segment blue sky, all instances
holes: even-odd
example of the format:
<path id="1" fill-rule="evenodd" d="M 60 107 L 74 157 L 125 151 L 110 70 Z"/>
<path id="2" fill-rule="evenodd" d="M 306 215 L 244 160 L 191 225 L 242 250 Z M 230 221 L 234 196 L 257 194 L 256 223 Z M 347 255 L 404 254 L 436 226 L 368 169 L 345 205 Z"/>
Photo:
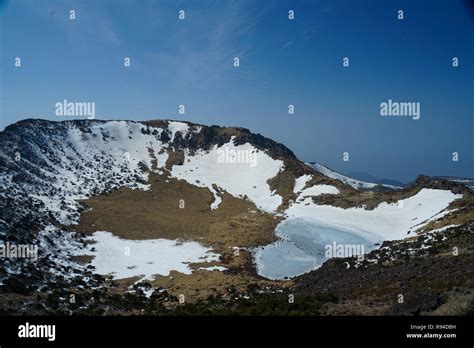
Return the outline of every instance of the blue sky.
<path id="1" fill-rule="evenodd" d="M 75 1 L 0 0 L 0 78 L 0 128 L 24 118 L 67 119 L 55 115 L 54 104 L 62 100 L 95 102 L 97 119 L 125 119 L 142 120 L 160 118 L 180 119 L 200 123 L 245 127 L 288 145 L 302 161 L 317 161 L 343 173 L 365 172 L 381 178 L 390 178 L 408 182 L 420 174 L 474 177 L 473 135 L 474 131 L 474 14 L 465 1 L 377 0 L 366 1 L 202 0 L 174 1 L 121 0 Z M 380 103 L 388 100 L 420 102 L 421 119 L 380 116 Z M 131 57 L 131 67 L 123 67 L 123 57 Z M 350 57 L 350 67 L 342 67 L 342 57 Z M 14 57 L 22 57 L 21 69 L 14 66 Z M 186 20 L 178 20 L 179 9 L 186 10 Z M 459 68 L 451 67 L 452 57 L 459 57 Z M 295 115 L 288 115 L 288 104 L 295 104 Z M 186 105 L 186 115 L 178 114 L 179 104 Z M 295 10 L 295 19 L 291 21 L 287 18 L 289 9 Z M 233 57 L 240 57 L 240 68 L 233 67 Z M 398 9 L 404 10 L 404 21 L 397 20 Z M 459 152 L 459 162 L 452 162 L 452 152 Z M 70 9 L 76 10 L 76 20 L 69 20 Z M 349 162 L 343 161 L 343 152 L 349 152 Z"/>

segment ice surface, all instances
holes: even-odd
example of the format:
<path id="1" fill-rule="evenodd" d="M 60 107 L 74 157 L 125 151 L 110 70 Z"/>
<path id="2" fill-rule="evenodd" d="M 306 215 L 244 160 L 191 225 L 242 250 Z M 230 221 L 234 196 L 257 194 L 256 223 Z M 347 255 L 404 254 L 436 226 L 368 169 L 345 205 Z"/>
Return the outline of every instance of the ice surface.
<path id="1" fill-rule="evenodd" d="M 258 273 L 263 276 L 270 279 L 281 279 L 287 277 L 294 277 L 318 268 L 328 259 L 325 255 L 326 245 L 332 245 L 334 241 L 338 244 L 363 245 L 363 250 L 367 252 L 375 247 L 373 241 L 369 241 L 352 231 L 345 231 L 331 226 L 327 226 L 302 219 L 293 219 L 285 221 L 278 225 L 277 230 L 277 235 L 283 239 L 266 247 L 255 250 L 255 257 Z"/>

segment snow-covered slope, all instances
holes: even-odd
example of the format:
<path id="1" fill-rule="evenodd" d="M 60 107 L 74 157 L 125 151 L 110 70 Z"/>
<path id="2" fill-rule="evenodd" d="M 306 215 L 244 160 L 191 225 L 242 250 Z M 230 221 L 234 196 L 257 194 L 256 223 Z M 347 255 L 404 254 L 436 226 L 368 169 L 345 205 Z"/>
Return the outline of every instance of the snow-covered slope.
<path id="1" fill-rule="evenodd" d="M 77 250 L 90 251 L 82 235 L 66 231 L 65 226 L 78 224 L 82 208 L 78 201 L 122 187 L 140 190 L 150 190 L 148 180 L 150 173 L 165 174 L 195 186 L 208 188 L 215 198 L 208 209 L 219 209 L 224 191 L 236 197 L 251 200 L 258 209 L 288 219 L 302 219 L 365 235 L 370 241 L 402 238 L 431 219 L 445 214 L 447 206 L 462 195 L 447 190 L 423 189 L 413 196 L 403 199 L 399 205 L 381 203 L 374 209 L 354 208 L 344 209 L 329 205 L 317 205 L 313 198 L 341 197 L 345 191 L 354 191 L 346 185 L 359 189 L 372 189 L 378 185 L 350 179 L 318 164 L 306 165 L 299 161 L 289 149 L 271 140 L 242 128 L 209 127 L 174 121 L 150 121 L 146 122 L 89 120 L 79 121 L 53 122 L 42 120 L 24 120 L 5 129 L 0 135 L 0 238 L 22 244 L 36 244 L 41 246 L 41 261 L 33 265 L 26 260 L 6 260 L 0 273 L 0 281 L 9 274 L 25 272 L 25 266 L 32 272 L 41 268 L 46 279 L 52 274 L 61 278 L 76 277 L 93 280 L 93 274 L 71 260 Z M 130 243 L 134 248 L 139 245 L 147 250 L 147 262 L 143 263 L 132 258 L 117 266 L 116 274 L 151 277 L 153 272 L 165 274 L 172 270 L 190 271 L 184 263 L 200 258 L 214 260 L 217 256 L 207 254 L 208 249 L 192 244 L 178 248 L 173 241 L 162 240 L 141 244 Z M 97 236 L 96 265 L 107 272 L 114 265 L 102 259 L 102 252 L 115 252 L 122 247 L 123 242 L 101 232 Z M 147 263 L 157 247 L 167 249 L 159 254 L 177 256 L 158 269 L 150 269 Z M 318 182 L 318 172 L 326 176 L 322 182 Z M 187 249 L 191 253 L 188 258 L 182 255 Z"/>
<path id="2" fill-rule="evenodd" d="M 314 199 L 324 194 L 331 199 L 339 197 L 340 202 L 347 201 L 347 189 L 339 189 L 335 186 L 317 183 L 312 175 L 305 174 L 295 179 L 294 190 L 298 198 L 289 202 L 289 206 L 284 213 L 285 219 L 277 225 L 276 233 L 279 239 L 276 243 L 254 249 L 254 255 L 258 274 L 271 279 L 291 278 L 319 268 L 329 258 L 326 253 L 328 248 L 334 248 L 334 244 L 362 249 L 361 254 L 371 251 L 381 243 L 388 240 L 398 240 L 414 236 L 427 224 L 454 212 L 457 208 L 448 208 L 454 200 L 462 198 L 464 194 L 455 194 L 449 190 L 425 188 L 413 191 L 412 195 L 407 197 L 405 189 L 405 197 L 391 204 L 381 200 L 372 210 L 364 204 L 346 208 L 337 207 Z M 362 192 L 356 196 L 374 196 L 375 192 Z M 344 256 L 349 257 L 355 255 L 350 253 Z"/>
<path id="3" fill-rule="evenodd" d="M 282 197 L 272 191 L 267 181 L 283 170 L 283 162 L 272 158 L 269 151 L 257 143 L 274 147 L 274 151 L 283 152 L 288 151 L 280 145 L 260 136 L 255 136 L 246 130 L 238 129 L 242 135 L 239 139 L 226 133 L 219 133 L 219 127 L 205 127 L 177 121 L 153 121 L 146 123 L 127 121 L 100 121 L 96 120 L 57 122 L 41 120 L 25 120 L 6 128 L 0 135 L 0 238 L 26 244 L 37 244 L 42 246 L 42 262 L 47 262 L 48 269 L 56 275 L 76 276 L 71 267 L 78 272 L 83 268 L 70 261 L 75 249 L 84 249 L 84 242 L 77 233 L 65 232 L 59 225 L 73 225 L 78 223 L 82 207 L 77 201 L 121 187 L 126 187 L 139 190 L 149 190 L 148 177 L 150 172 L 165 173 L 200 187 L 208 187 L 215 198 L 209 209 L 218 209 L 221 199 L 218 191 L 224 190 L 235 196 L 251 200 L 262 210 L 274 212 L 282 201 Z M 29 260 L 8 260 L 3 264 L 6 274 L 20 271 Z M 184 163 L 172 165 L 171 172 L 165 167 L 169 152 L 184 152 Z M 142 270 L 136 267 L 126 275 L 137 275 Z M 162 242 L 160 246 L 173 245 L 173 241 Z M 98 250 L 113 250 L 102 245 Z M 176 270 L 184 270 L 179 261 Z M 96 263 L 100 261 L 100 254 L 96 254 Z M 102 240 L 113 241 L 110 237 Z"/>
<path id="4" fill-rule="evenodd" d="M 282 202 L 282 197 L 271 190 L 267 181 L 277 175 L 283 168 L 283 162 L 280 160 L 275 160 L 264 152 L 257 149 L 249 143 L 237 146 L 231 142 L 222 146 L 215 145 L 210 151 L 199 151 L 191 155 L 186 151 L 183 165 L 173 166 L 171 173 L 176 178 L 185 180 L 191 184 L 204 187 L 209 187 L 212 192 L 212 185 L 216 185 L 220 188 L 237 197 L 243 197 L 245 196 L 255 203 L 258 208 L 268 212 L 275 212 L 278 207 Z M 255 162 L 247 161 L 233 162 L 230 156 L 237 157 L 237 153 L 244 154 L 253 154 Z M 225 152 L 231 154 L 227 160 L 220 160 L 220 158 Z"/>
<path id="5" fill-rule="evenodd" d="M 427 223 L 432 219 L 438 218 L 445 214 L 447 206 L 456 199 L 461 198 L 462 194 L 455 194 L 447 190 L 423 189 L 415 195 L 392 204 L 384 202 L 380 204 L 373 210 L 369 210 L 362 208 L 351 208 L 345 209 L 328 205 L 317 205 L 309 198 L 298 200 L 285 211 L 289 219 L 301 219 L 331 226 L 358 234 L 363 234 L 366 239 L 378 242 L 385 240 L 393 240 L 405 238 Z"/>
<path id="6" fill-rule="evenodd" d="M 57 123 L 39 120 L 27 120 L 8 127 L 0 136 L 0 237 L 4 240 L 14 240 L 17 244 L 40 245 L 41 264 L 45 264 L 53 274 L 74 277 L 83 268 L 71 261 L 72 250 L 85 247 L 77 234 L 64 232 L 57 224 L 68 225 L 79 223 L 80 206 L 77 200 L 87 198 L 120 187 L 147 190 L 148 168 L 152 166 L 153 155 L 158 161 L 157 167 L 162 169 L 167 158 L 166 152 L 162 151 L 168 146 L 161 138 L 163 132 L 170 133 L 175 138 L 178 130 L 182 132 L 187 128 L 177 122 L 170 122 L 167 129 L 148 127 L 136 122 L 116 121 L 102 122 L 98 121 Z M 7 273 L 21 272 L 21 267 L 33 266 L 36 270 L 38 264 L 34 265 L 23 259 L 6 259 L 4 265 Z"/>
<path id="7" fill-rule="evenodd" d="M 54 131 L 49 126 L 41 130 L 28 127 L 21 129 L 19 134 L 15 134 L 17 144 L 5 148 L 0 153 L 0 157 L 5 167 L 8 163 L 9 169 L 0 171 L 1 188 L 14 194 L 27 193 L 42 214 L 52 214 L 56 220 L 63 224 L 76 224 L 79 217 L 77 200 L 82 199 L 123 186 L 143 190 L 148 190 L 148 171 L 162 172 L 168 158 L 167 150 L 176 148 L 172 141 L 178 140 L 183 141 L 193 133 L 198 133 L 201 128 L 195 127 L 191 132 L 188 124 L 181 122 L 169 122 L 166 128 L 152 127 L 137 122 L 118 121 L 90 122 L 87 128 L 80 127 L 74 122 L 56 124 Z M 171 175 L 179 179 L 183 179 L 196 186 L 207 187 L 214 193 L 213 184 L 238 197 L 246 196 L 263 210 L 274 211 L 281 204 L 282 198 L 270 190 L 267 181 L 279 173 L 283 168 L 283 162 L 272 158 L 265 152 L 248 143 L 236 145 L 232 137 L 224 144 L 214 145 L 209 149 L 197 149 L 181 148 L 185 155 L 184 164 L 172 166 Z M 158 160 L 153 170 L 152 165 L 154 157 Z M 216 194 L 215 209 L 218 205 L 219 198 Z M 20 158 L 15 160 L 17 152 Z M 13 147 L 21 149 L 17 151 Z"/>
<path id="8" fill-rule="evenodd" d="M 356 189 L 361 190 L 365 190 L 372 189 L 378 186 L 381 186 L 392 189 L 397 189 L 400 187 L 390 185 L 382 184 L 383 185 L 372 183 L 366 182 L 358 180 L 348 177 L 336 172 L 336 171 L 332 170 L 325 166 L 318 163 L 306 163 L 320 173 L 326 176 L 340 181 Z"/>

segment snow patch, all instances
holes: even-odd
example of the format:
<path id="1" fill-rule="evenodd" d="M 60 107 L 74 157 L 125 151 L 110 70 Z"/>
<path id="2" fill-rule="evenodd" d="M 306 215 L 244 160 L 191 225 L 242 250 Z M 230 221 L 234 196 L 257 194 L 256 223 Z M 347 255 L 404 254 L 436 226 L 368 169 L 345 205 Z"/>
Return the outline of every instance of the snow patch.
<path id="1" fill-rule="evenodd" d="M 354 179 L 343 175 L 332 170 L 327 167 L 317 163 L 312 164 L 306 163 L 309 166 L 313 168 L 320 173 L 330 178 L 339 180 L 345 184 L 359 190 L 362 189 L 369 189 L 373 188 L 377 186 L 382 186 L 393 189 L 399 189 L 400 187 L 390 185 L 382 184 L 378 184 L 366 182 Z"/>
<path id="2" fill-rule="evenodd" d="M 159 275 L 168 276 L 172 270 L 187 274 L 193 273 L 188 263 L 219 261 L 219 255 L 210 251 L 211 249 L 207 248 L 196 242 L 183 242 L 175 240 L 161 239 L 139 240 L 127 240 L 114 236 L 112 233 L 104 231 L 97 231 L 88 239 L 96 243 L 91 244 L 88 255 L 95 256 L 91 263 L 96 269 L 96 273 L 103 275 L 110 274 L 116 279 L 121 279 L 139 276 L 143 280 L 153 280 L 155 275 Z"/>
<path id="3" fill-rule="evenodd" d="M 261 209 L 268 212 L 274 212 L 282 202 L 282 197 L 274 192 L 271 191 L 267 181 L 275 176 L 282 170 L 284 166 L 282 160 L 275 160 L 269 156 L 264 152 L 257 149 L 248 143 L 240 145 L 235 145 L 231 142 L 222 146 L 228 146 L 230 150 L 241 151 L 255 151 L 257 156 L 257 163 L 254 167 L 246 163 L 223 163 L 218 161 L 220 148 L 216 145 L 208 152 L 202 150 L 198 151 L 192 157 L 185 151 L 185 159 L 183 165 L 173 165 L 171 175 L 178 179 L 182 179 L 193 185 L 201 187 L 207 187 L 213 192 L 212 185 L 215 184 L 234 196 L 242 198 L 246 196 Z"/>
<path id="4" fill-rule="evenodd" d="M 311 175 L 305 174 L 295 179 L 294 193 L 299 193 L 304 188 L 306 184 L 312 177 Z"/>
<path id="5" fill-rule="evenodd" d="M 187 123 L 181 122 L 171 121 L 173 122 L 169 122 L 168 127 L 168 128 L 171 133 L 171 141 L 174 141 L 175 136 L 177 132 L 180 132 L 181 133 L 183 138 L 186 136 L 189 131 L 189 126 Z"/>
<path id="6" fill-rule="evenodd" d="M 459 224 L 450 224 L 452 225 L 448 225 L 437 229 L 435 229 L 427 232 L 431 234 L 434 233 L 442 232 L 448 229 L 460 226 Z"/>
<path id="7" fill-rule="evenodd" d="M 216 270 L 219 271 L 223 271 L 227 270 L 227 268 L 222 266 L 212 266 L 210 267 L 200 267 L 199 270 L 203 270 L 212 271 Z"/>
<path id="8" fill-rule="evenodd" d="M 216 189 L 211 185 L 209 188 L 209 189 L 213 195 L 214 196 L 214 200 L 211 204 L 211 208 L 212 210 L 217 209 L 222 201 L 222 199 Z"/>
<path id="9" fill-rule="evenodd" d="M 323 185 L 315 185 L 307 188 L 303 190 L 299 196 L 299 200 L 300 200 L 307 196 L 318 196 L 324 194 L 338 194 L 340 191 L 335 187 L 331 185 L 321 184 Z"/>

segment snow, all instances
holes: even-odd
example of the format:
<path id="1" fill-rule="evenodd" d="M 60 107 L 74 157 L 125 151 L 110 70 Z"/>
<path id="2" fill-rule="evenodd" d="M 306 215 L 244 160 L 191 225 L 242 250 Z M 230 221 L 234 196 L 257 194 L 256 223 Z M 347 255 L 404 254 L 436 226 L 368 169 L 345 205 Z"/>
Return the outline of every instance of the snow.
<path id="1" fill-rule="evenodd" d="M 214 200 L 211 204 L 211 208 L 212 210 L 217 209 L 222 201 L 222 199 L 216 189 L 211 185 L 209 188 L 209 189 L 213 195 L 214 196 Z"/>
<path id="2" fill-rule="evenodd" d="M 392 185 L 370 183 L 354 179 L 343 175 L 332 170 L 327 167 L 317 163 L 311 164 L 305 163 L 327 177 L 339 180 L 345 184 L 350 186 L 356 189 L 368 189 L 373 188 L 377 186 L 383 186 L 389 188 L 396 189 L 400 188 Z"/>
<path id="3" fill-rule="evenodd" d="M 313 202 L 310 197 L 298 200 L 285 211 L 287 218 L 277 226 L 276 233 L 279 238 L 277 242 L 253 250 L 258 274 L 269 279 L 282 279 L 286 277 L 294 277 L 318 268 L 326 261 L 325 250 L 326 246 L 332 243 L 363 246 L 364 253 L 373 250 L 377 245 L 386 240 L 399 240 L 416 234 L 414 232 L 452 211 L 447 209 L 451 202 L 462 197 L 462 194 L 455 194 L 450 191 L 424 188 L 415 195 L 392 204 L 386 202 L 380 203 L 374 210 L 367 210 L 363 208 L 351 208 L 345 209 L 327 205 L 318 205 Z M 458 225 L 450 225 L 429 232 L 428 238 L 435 232 L 441 232 Z M 376 262 L 376 260 L 366 260 L 370 262 Z"/>
<path id="4" fill-rule="evenodd" d="M 174 141 L 175 136 L 177 132 L 180 132 L 182 134 L 183 138 L 185 137 L 189 130 L 189 126 L 187 123 L 174 121 L 170 121 L 168 124 L 168 128 L 171 133 L 171 141 Z"/>
<path id="5" fill-rule="evenodd" d="M 309 187 L 304 188 L 311 179 L 312 175 L 305 174 L 295 179 L 294 193 L 298 194 L 298 200 L 300 201 L 304 199 L 304 197 L 311 196 L 317 196 L 323 194 L 339 194 L 340 190 L 331 185 L 322 184 L 318 185 L 314 185 Z"/>
<path id="6" fill-rule="evenodd" d="M 440 177 L 438 178 L 448 180 L 450 181 L 460 183 L 472 190 L 474 190 L 474 179 L 465 178 L 447 177 Z"/>
<path id="7" fill-rule="evenodd" d="M 166 151 L 162 151 L 162 153 L 155 152 L 155 156 L 157 160 L 157 168 L 163 168 L 165 165 L 168 158 L 169 157 L 167 152 Z"/>
<path id="8" fill-rule="evenodd" d="M 121 279 L 139 276 L 143 280 L 153 280 L 155 275 L 159 275 L 168 276 L 172 270 L 187 274 L 193 273 L 188 263 L 206 262 L 219 261 L 219 255 L 195 241 L 183 242 L 175 240 L 161 239 L 139 240 L 127 240 L 114 236 L 112 233 L 104 231 L 97 231 L 88 239 L 96 242 L 90 245 L 90 249 L 87 254 L 95 257 L 90 264 L 96 268 L 96 273 L 104 275 L 111 274 L 116 279 Z"/>
<path id="9" fill-rule="evenodd" d="M 304 188 L 306 184 L 312 177 L 311 175 L 305 174 L 295 179 L 294 193 L 299 193 Z"/>
<path id="10" fill-rule="evenodd" d="M 24 147 L 33 155 L 30 159 L 22 158 L 22 168 L 26 168 L 31 175 L 20 185 L 13 182 L 13 174 L 0 172 L 0 187 L 12 187 L 12 197 L 26 195 L 43 203 L 44 207 L 39 206 L 38 212 L 46 217 L 51 212 L 60 223 L 67 225 L 77 223 L 79 218 L 77 199 L 83 199 L 123 186 L 135 189 L 148 190 L 150 185 L 140 183 L 136 178 L 147 181 L 149 171 L 140 169 L 144 163 L 151 170 L 153 157 L 157 158 L 157 172 L 164 168 L 168 155 L 169 144 L 162 143 L 157 136 L 164 130 L 129 121 L 110 121 L 106 122 L 91 122 L 86 129 L 79 128 L 73 123 L 68 123 L 54 134 L 33 134 Z M 321 226 L 337 233 L 348 232 L 371 243 L 406 238 L 425 225 L 450 213 L 447 207 L 453 200 L 463 196 L 444 190 L 423 189 L 414 196 L 403 200 L 398 204 L 381 203 L 373 210 L 358 208 L 343 209 L 332 206 L 315 204 L 309 196 L 325 194 L 338 194 L 340 190 L 330 185 L 315 185 L 305 188 L 313 175 L 303 175 L 295 180 L 294 191 L 299 197 L 285 212 L 286 219 L 301 219 L 319 229 L 314 232 L 321 236 Z M 219 147 L 215 145 L 210 151 L 198 151 L 192 155 L 185 150 L 184 165 L 174 165 L 170 173 L 174 178 L 186 180 L 189 184 L 208 188 L 214 196 L 210 209 L 217 209 L 222 201 L 219 191 L 224 190 L 237 197 L 247 196 L 257 207 L 265 211 L 275 213 L 283 198 L 270 189 L 268 181 L 284 169 L 283 161 L 272 159 L 267 153 L 249 144 L 236 145 L 232 141 Z M 217 260 L 219 256 L 197 242 L 181 242 L 163 239 L 134 241 L 120 239 L 107 232 L 94 233 L 96 251 L 90 253 L 95 256 L 93 263 L 102 274 L 114 273 L 115 278 L 138 276 L 150 279 L 157 274 L 168 275 L 171 270 L 190 274 L 189 262 L 209 262 Z M 73 234 L 63 233 L 52 225 L 39 232 L 38 239 L 45 253 L 51 254 L 51 259 L 62 268 L 72 266 L 66 255 L 82 247 Z M 313 168 L 327 176 L 341 181 L 357 189 L 367 189 L 378 185 L 349 178 L 316 163 Z M 224 149 L 254 156 L 256 161 L 219 161 L 219 153 Z M 311 267 L 315 267 L 314 257 L 297 250 L 293 255 L 268 254 L 285 262 L 299 257 Z M 183 122 L 170 121 L 168 127 L 173 141 L 178 131 L 184 136 L 189 133 L 190 126 Z M 213 266 L 202 269 L 222 271 L 224 267 Z M 130 257 L 124 254 L 124 247 L 130 248 Z M 1 157 L 11 162 L 11 158 L 0 152 Z M 295 232 L 295 238 L 308 238 Z M 47 241 L 53 239 L 59 248 Z M 196 133 L 202 129 L 197 126 Z M 240 159 L 236 156 L 230 159 Z"/>
<path id="11" fill-rule="evenodd" d="M 75 272 L 70 270 L 84 269 L 86 267 L 70 259 L 69 256 L 77 254 L 81 251 L 83 251 L 83 244 L 77 240 L 76 241 L 77 234 L 73 232 L 65 232 L 57 227 L 50 225 L 41 230 L 38 234 L 38 242 L 41 252 L 41 256 L 46 257 L 55 264 L 58 269 L 51 268 L 50 271 L 55 274 L 64 276 L 66 278 L 71 278 L 76 276 Z"/>
<path id="12" fill-rule="evenodd" d="M 95 194 L 107 191 L 115 187 L 123 186 L 136 189 L 149 190 L 149 185 L 136 181 L 136 177 L 146 182 L 149 174 L 141 169 L 141 163 L 151 169 L 152 159 L 150 152 L 157 158 L 157 171 L 164 166 L 168 157 L 166 150 L 168 144 L 161 143 L 154 134 L 145 134 L 141 131 L 146 127 L 140 123 L 128 121 L 109 121 L 104 123 L 100 122 L 90 124 L 86 132 L 72 124 L 67 125 L 64 132 L 57 135 L 50 135 L 42 148 L 32 143 L 31 148 L 40 163 L 27 163 L 42 175 L 38 177 L 43 189 L 30 190 L 30 196 L 43 203 L 47 212 L 51 212 L 62 224 L 75 224 L 79 220 L 77 199 L 85 199 Z M 163 129 L 150 127 L 150 131 L 160 135 Z M 175 129 L 184 129 L 178 125 L 174 125 Z"/>
<path id="13" fill-rule="evenodd" d="M 147 290 L 142 290 L 144 294 L 145 297 L 150 298 L 152 294 L 156 291 L 156 288 L 151 288 Z"/>
<path id="14" fill-rule="evenodd" d="M 433 233 L 443 232 L 444 231 L 450 228 L 452 228 L 460 226 L 459 224 L 452 224 L 450 225 L 449 225 L 436 229 L 429 231 L 428 233 L 432 234 Z"/>
<path id="15" fill-rule="evenodd" d="M 237 197 L 244 197 L 245 195 L 261 209 L 268 212 L 274 212 L 282 202 L 282 197 L 271 191 L 267 181 L 277 175 L 284 168 L 282 160 L 275 160 L 269 156 L 264 152 L 257 149 L 248 143 L 240 145 L 235 145 L 232 141 L 220 147 L 216 145 L 208 152 L 202 150 L 197 152 L 192 157 L 185 151 L 185 159 L 183 165 L 173 165 L 171 175 L 178 179 L 182 179 L 193 185 L 203 187 L 207 187 L 213 192 L 212 185 L 215 184 L 229 193 Z M 250 153 L 257 156 L 255 163 L 232 162 L 223 162 L 218 160 L 225 146 L 227 146 L 229 151 L 244 151 L 240 153 Z"/>
<path id="16" fill-rule="evenodd" d="M 415 225 L 417 230 L 424 225 L 448 206 L 454 200 L 462 197 L 462 194 L 454 194 L 450 191 L 431 189 L 422 189 L 416 195 L 402 200 L 400 204 L 389 204 L 385 202 L 381 203 L 374 210 L 368 210 L 361 208 L 351 208 L 345 209 L 328 205 L 315 205 L 309 197 L 290 206 L 285 212 L 289 218 L 302 218 L 306 220 L 331 226 L 339 229 L 348 230 L 362 237 L 375 242 L 383 240 L 393 240 L 406 238 L 408 233 Z"/>
<path id="17" fill-rule="evenodd" d="M 86 134 L 76 128 L 70 128 L 68 135 L 69 145 L 66 149 L 71 150 L 70 155 L 75 152 L 79 154 L 85 159 L 97 153 L 105 152 L 113 157 L 119 164 L 129 160 L 131 166 L 136 166 L 138 162 L 142 161 L 149 165 L 151 164 L 151 159 L 148 153 L 144 151 L 150 144 L 150 137 L 145 135 L 139 136 L 142 125 L 133 123 L 128 124 L 124 121 L 112 121 L 105 124 L 99 124 L 91 126 L 92 135 Z M 133 137 L 130 140 L 129 136 Z"/>
<path id="18" fill-rule="evenodd" d="M 199 270 L 215 271 L 215 270 L 219 271 L 223 271 L 227 270 L 227 268 L 222 266 L 213 266 L 209 267 L 200 267 Z"/>
<path id="19" fill-rule="evenodd" d="M 316 196 L 324 194 L 338 194 L 340 191 L 335 187 L 331 185 L 321 184 L 323 185 L 316 185 L 309 187 L 305 189 L 300 193 L 299 198 L 300 200 L 307 196 Z"/>

